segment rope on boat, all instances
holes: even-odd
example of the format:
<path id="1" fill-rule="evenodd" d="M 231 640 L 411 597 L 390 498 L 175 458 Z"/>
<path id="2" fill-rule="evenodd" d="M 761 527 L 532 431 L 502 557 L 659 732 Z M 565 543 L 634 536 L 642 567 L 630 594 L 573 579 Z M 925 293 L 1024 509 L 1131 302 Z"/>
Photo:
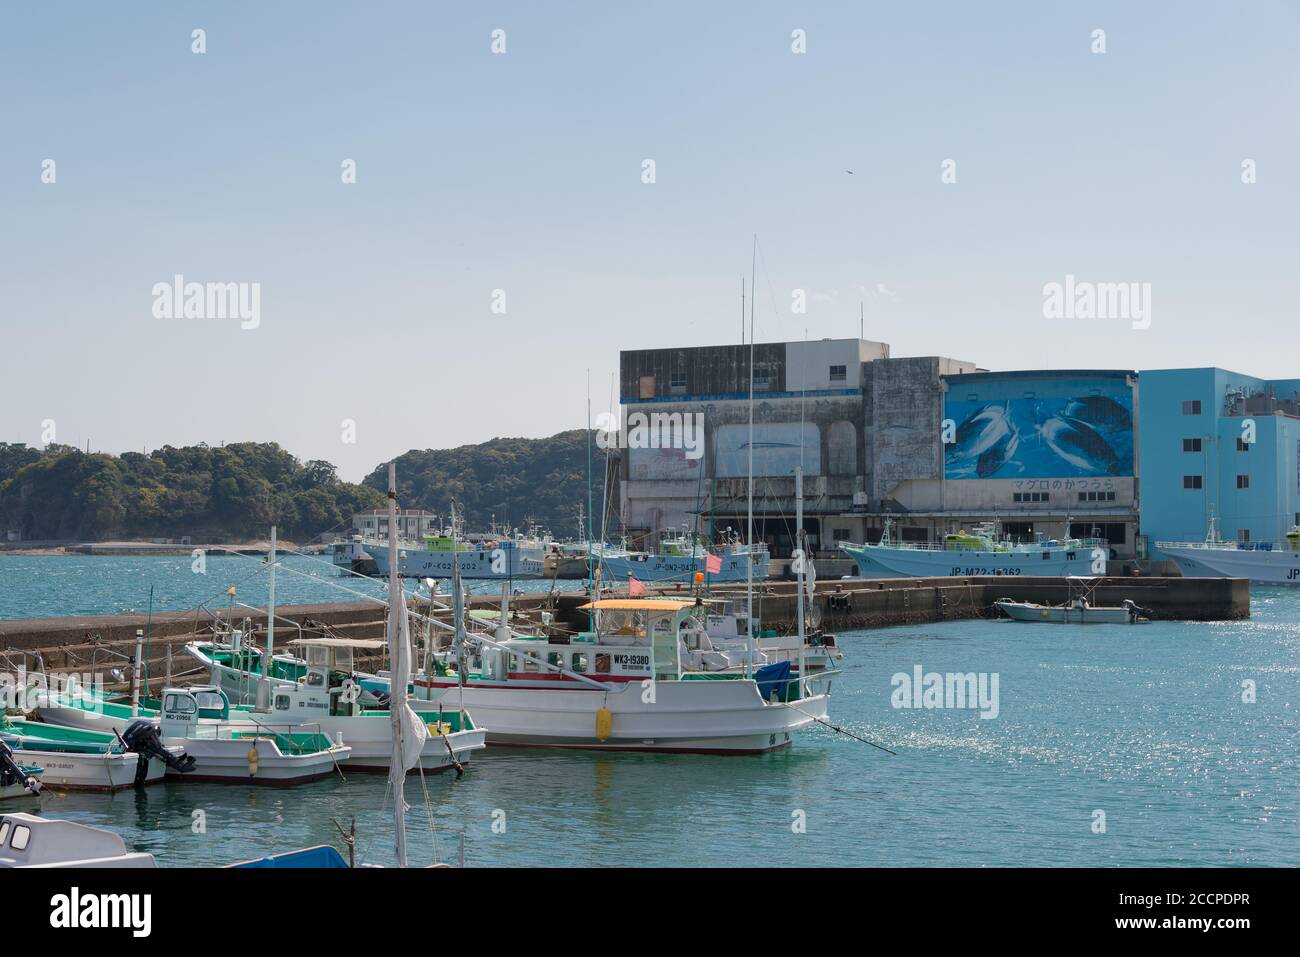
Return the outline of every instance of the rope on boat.
<path id="1" fill-rule="evenodd" d="M 890 754 L 897 756 L 896 752 L 847 730 L 809 713 L 787 702 L 783 705 L 836 732 L 844 734 L 855 740 L 873 747 Z"/>

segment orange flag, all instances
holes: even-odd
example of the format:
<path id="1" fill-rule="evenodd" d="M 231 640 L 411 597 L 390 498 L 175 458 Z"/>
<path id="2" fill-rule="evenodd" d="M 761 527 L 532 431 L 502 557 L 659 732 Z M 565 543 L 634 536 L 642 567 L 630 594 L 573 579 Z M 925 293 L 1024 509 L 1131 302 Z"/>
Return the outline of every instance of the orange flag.
<path id="1" fill-rule="evenodd" d="M 644 585 L 638 581 L 629 573 L 629 597 L 644 597 L 646 594 L 646 589 Z"/>

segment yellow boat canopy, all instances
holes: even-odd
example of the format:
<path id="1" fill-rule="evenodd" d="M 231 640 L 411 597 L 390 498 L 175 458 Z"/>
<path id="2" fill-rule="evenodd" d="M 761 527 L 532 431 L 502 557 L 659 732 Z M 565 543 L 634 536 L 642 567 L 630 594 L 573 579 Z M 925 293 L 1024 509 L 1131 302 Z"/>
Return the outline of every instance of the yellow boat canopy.
<path id="1" fill-rule="evenodd" d="M 603 599 L 580 606 L 580 610 L 594 609 L 599 610 L 628 610 L 676 611 L 693 605 L 694 601 L 670 599 Z"/>
<path id="2" fill-rule="evenodd" d="M 305 646 L 312 645 L 330 647 L 347 647 L 367 649 L 377 649 L 387 647 L 387 641 L 376 639 L 324 638 L 301 638 L 289 640 L 288 645 Z"/>

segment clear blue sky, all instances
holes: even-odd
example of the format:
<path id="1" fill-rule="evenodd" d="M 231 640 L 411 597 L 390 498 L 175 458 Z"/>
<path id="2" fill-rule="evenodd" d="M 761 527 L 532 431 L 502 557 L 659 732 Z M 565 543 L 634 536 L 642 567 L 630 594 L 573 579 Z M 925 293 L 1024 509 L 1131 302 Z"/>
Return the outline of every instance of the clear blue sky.
<path id="1" fill-rule="evenodd" d="M 540 436 L 585 424 L 588 368 L 596 411 L 606 407 L 619 349 L 738 341 L 739 295 L 753 233 L 759 234 L 758 339 L 855 336 L 864 299 L 867 338 L 891 342 L 895 355 L 946 354 L 993 368 L 1224 366 L 1266 377 L 1297 376 L 1296 302 L 1300 299 L 1300 16 L 1294 3 L 748 3 L 620 5 L 593 3 L 15 3 L 0 5 L 0 439 L 40 444 L 42 419 L 56 420 L 59 441 L 112 452 L 202 441 L 276 440 L 302 458 L 327 458 L 353 479 L 408 447 L 449 447 L 501 435 Z M 1042 287 L 1070 273 L 1085 281 L 1152 283 L 1152 324 L 1043 318 Z M 151 288 L 179 273 L 191 280 L 261 283 L 261 324 L 154 318 Z M 793 288 L 808 290 L 808 314 L 791 314 Z M 357 160 L 358 183 L 339 182 L 344 158 Z M 940 163 L 957 160 L 957 184 L 940 183 Z M 192 29 L 207 30 L 207 54 L 191 53 Z M 657 161 L 657 183 L 641 184 L 642 159 Z M 1244 158 L 1257 161 L 1258 183 L 1241 184 Z M 1107 53 L 1090 53 L 1091 31 L 1105 29 Z M 507 54 L 491 54 L 493 29 L 506 30 Z M 57 183 L 39 182 L 44 159 L 57 161 Z M 357 443 L 341 442 L 342 419 L 357 421 Z M 795 28 L 807 32 L 807 54 L 790 52 Z M 506 290 L 506 315 L 489 310 L 495 288 Z"/>

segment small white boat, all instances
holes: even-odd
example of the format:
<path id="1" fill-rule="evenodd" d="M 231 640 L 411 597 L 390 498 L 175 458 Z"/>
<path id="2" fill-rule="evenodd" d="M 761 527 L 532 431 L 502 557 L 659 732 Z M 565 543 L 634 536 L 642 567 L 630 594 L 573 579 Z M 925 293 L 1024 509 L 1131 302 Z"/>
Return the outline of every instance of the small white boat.
<path id="1" fill-rule="evenodd" d="M 162 779 L 168 765 L 163 757 L 132 751 L 114 732 L 63 727 L 9 716 L 0 727 L 0 736 L 21 762 L 36 764 L 44 770 L 42 784 L 71 789 L 111 791 L 129 787 L 139 783 L 153 783 Z M 183 752 L 181 748 L 170 748 L 169 752 L 178 762 Z"/>
<path id="2" fill-rule="evenodd" d="M 8 813 L 0 817 L 0 868 L 153 868 L 157 866 L 152 854 L 128 851 L 121 837 L 109 831 L 67 821 L 43 818 L 24 813 Z"/>
<path id="3" fill-rule="evenodd" d="M 1018 602 L 1004 598 L 994 602 L 994 607 L 1016 621 L 1086 624 L 1133 624 L 1150 621 L 1143 615 L 1145 611 L 1130 600 L 1125 599 L 1120 607 L 1095 607 L 1082 597 L 1058 606 L 1047 606 L 1029 602 Z"/>
<path id="4" fill-rule="evenodd" d="M 320 779 L 335 772 L 340 763 L 348 759 L 352 748 L 335 742 L 320 732 L 301 726 L 274 727 L 230 722 L 230 706 L 225 694 L 216 686 L 199 686 L 188 688 L 168 688 L 163 691 L 160 729 L 165 745 L 182 747 L 195 760 L 194 771 L 184 773 L 189 780 L 264 784 L 286 786 Z M 215 721 L 200 721 L 201 716 L 216 717 Z"/>

